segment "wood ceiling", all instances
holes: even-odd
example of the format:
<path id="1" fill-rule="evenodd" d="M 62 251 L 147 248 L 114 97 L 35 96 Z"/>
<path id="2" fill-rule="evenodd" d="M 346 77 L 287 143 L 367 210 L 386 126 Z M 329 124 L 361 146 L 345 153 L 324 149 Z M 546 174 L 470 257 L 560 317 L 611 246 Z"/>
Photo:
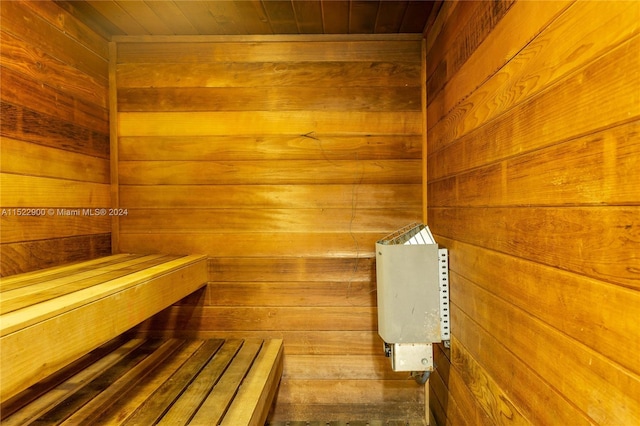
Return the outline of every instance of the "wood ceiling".
<path id="1" fill-rule="evenodd" d="M 434 0 L 239 0 L 172 0 L 108 0 L 66 1 L 56 0 L 58 4 L 82 20 L 106 38 L 116 35 L 232 35 L 289 34 L 364 34 L 423 33 L 432 13 L 442 2 Z"/>

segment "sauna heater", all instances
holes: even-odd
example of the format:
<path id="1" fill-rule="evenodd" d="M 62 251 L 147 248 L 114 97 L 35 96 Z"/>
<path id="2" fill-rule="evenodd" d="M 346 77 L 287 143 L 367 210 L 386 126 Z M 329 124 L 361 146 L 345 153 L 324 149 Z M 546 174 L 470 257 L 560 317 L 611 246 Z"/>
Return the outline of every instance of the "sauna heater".
<path id="1" fill-rule="evenodd" d="M 391 360 L 393 371 L 426 372 L 434 370 L 432 343 L 444 341 L 447 346 L 450 338 L 449 305 L 448 250 L 439 248 L 427 226 L 422 224 L 411 224 L 387 236 L 376 243 L 377 300 L 378 304 L 378 332 L 384 342 L 385 353 Z"/>

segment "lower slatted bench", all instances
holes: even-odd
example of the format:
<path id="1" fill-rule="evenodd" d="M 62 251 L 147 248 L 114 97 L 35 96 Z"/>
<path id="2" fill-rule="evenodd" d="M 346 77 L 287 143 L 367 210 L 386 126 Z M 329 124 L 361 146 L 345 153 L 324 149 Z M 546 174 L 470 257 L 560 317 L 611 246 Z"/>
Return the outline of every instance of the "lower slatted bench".
<path id="1" fill-rule="evenodd" d="M 93 350 L 200 288 L 207 283 L 207 256 L 193 255 L 188 256 L 119 254 L 93 260 L 6 277 L 0 280 L 0 395 L 3 402 Z"/>
<path id="2" fill-rule="evenodd" d="M 27 390 L 2 407 L 5 414 L 2 425 L 45 424 L 67 424 L 150 425 L 154 424 L 197 425 L 264 425 L 282 373 L 282 340 L 193 340 L 141 338 L 123 335 L 99 348 L 58 373 L 53 377 Z"/>

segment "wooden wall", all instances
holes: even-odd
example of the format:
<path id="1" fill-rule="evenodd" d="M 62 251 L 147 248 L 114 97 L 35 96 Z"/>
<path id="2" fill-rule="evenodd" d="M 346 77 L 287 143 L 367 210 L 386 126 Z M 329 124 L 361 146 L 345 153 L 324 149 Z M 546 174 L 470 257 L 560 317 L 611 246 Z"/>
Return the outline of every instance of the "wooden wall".
<path id="1" fill-rule="evenodd" d="M 428 110 L 428 221 L 438 240 L 450 249 L 452 317 L 452 350 L 436 350 L 437 373 L 431 378 L 431 408 L 439 424 L 461 425 L 496 424 L 640 424 L 640 187 L 640 2 L 518 2 L 446 2 L 427 40 Z"/>
<path id="2" fill-rule="evenodd" d="M 111 254 L 109 216 L 77 214 L 78 210 L 110 207 L 109 182 L 108 57 L 108 43 L 51 2 L 27 2 L 1 1 L 0 5 L 2 18 L 0 60 L 1 95 L 0 130 L 1 139 L 0 166 L 0 275 L 4 276 L 73 261 Z"/>
<path id="3" fill-rule="evenodd" d="M 182 333 L 212 336 L 283 337 L 285 342 L 285 372 L 277 400 L 276 419 L 364 419 L 382 415 L 419 419 L 423 414 L 423 390 L 405 374 L 391 373 L 376 331 L 374 241 L 401 226 L 421 219 L 422 110 L 421 99 L 421 39 L 415 36 L 375 37 L 358 38 L 322 37 L 117 38 L 118 171 L 120 207 L 129 210 L 118 222 L 119 251 L 203 253 L 210 255 L 208 290 L 187 300 L 179 309 L 171 309 L 147 324 L 151 330 L 176 329 Z"/>

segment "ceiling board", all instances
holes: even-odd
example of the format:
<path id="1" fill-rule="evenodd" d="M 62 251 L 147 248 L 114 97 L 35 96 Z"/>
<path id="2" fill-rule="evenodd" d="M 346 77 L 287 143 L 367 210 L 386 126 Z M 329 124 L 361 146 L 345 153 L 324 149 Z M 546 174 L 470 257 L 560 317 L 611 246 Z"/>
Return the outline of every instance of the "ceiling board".
<path id="1" fill-rule="evenodd" d="M 128 35 L 133 36 L 156 35 L 251 35 L 274 34 L 357 34 L 422 33 L 434 6 L 439 0 L 197 0 L 54 0 L 63 8 L 77 17 L 105 37 Z"/>

